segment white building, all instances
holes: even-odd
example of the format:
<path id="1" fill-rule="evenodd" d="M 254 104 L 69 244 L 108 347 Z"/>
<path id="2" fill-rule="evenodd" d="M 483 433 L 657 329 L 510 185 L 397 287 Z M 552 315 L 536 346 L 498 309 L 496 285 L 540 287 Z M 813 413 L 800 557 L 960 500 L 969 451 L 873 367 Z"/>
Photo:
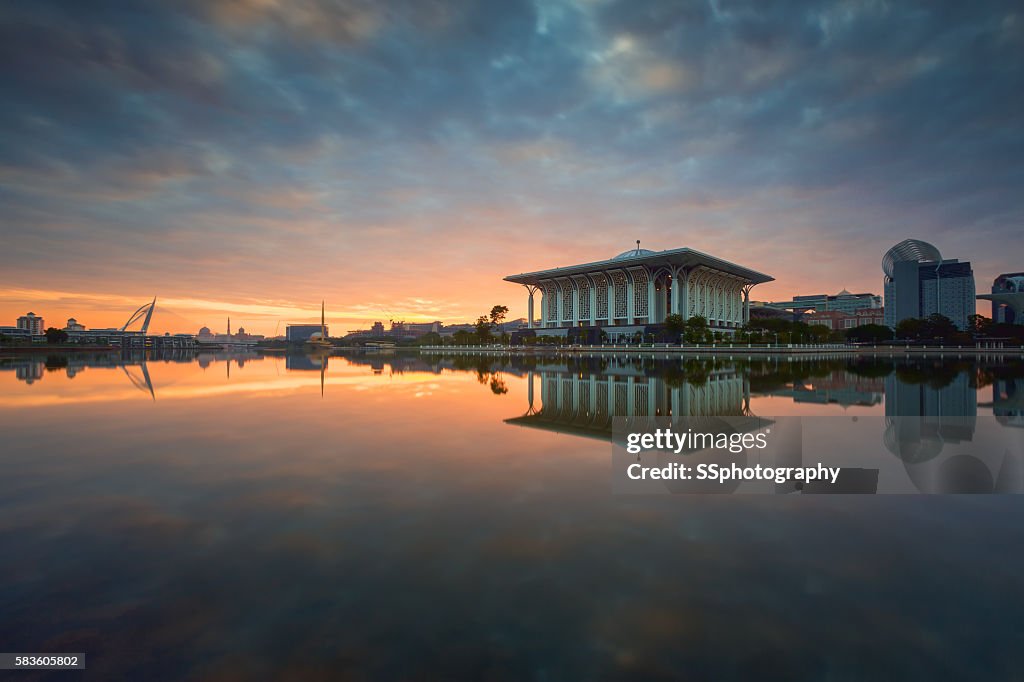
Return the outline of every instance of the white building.
<path id="1" fill-rule="evenodd" d="M 526 286 L 528 293 L 528 327 L 546 335 L 567 335 L 572 328 L 607 328 L 608 334 L 628 334 L 644 331 L 646 326 L 663 323 L 668 314 L 677 314 L 687 319 L 693 316 L 704 316 L 712 329 L 727 331 L 742 327 L 749 319 L 749 292 L 755 285 L 774 280 L 770 276 L 689 248 L 680 248 L 657 252 L 640 248 L 637 241 L 637 247 L 607 260 L 508 276 L 503 279 Z M 541 296 L 539 324 L 535 315 L 535 296 Z"/>
<path id="2" fill-rule="evenodd" d="M 32 311 L 17 319 L 17 327 L 21 329 L 27 330 L 30 335 L 43 335 L 45 331 L 44 322 L 43 318 L 35 315 Z"/>

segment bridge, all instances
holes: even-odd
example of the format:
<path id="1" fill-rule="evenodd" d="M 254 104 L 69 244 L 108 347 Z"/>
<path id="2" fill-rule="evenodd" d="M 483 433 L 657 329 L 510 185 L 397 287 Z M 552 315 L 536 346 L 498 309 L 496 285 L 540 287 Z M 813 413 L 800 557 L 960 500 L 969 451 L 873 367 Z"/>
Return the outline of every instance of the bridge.
<path id="1" fill-rule="evenodd" d="M 195 348 L 197 339 L 191 334 L 177 334 L 149 335 L 149 328 L 156 306 L 157 299 L 155 295 L 152 300 L 136 309 L 122 326 L 114 328 L 101 328 L 85 330 L 68 330 L 68 340 L 74 343 L 96 343 L 135 349 L 155 348 L 178 349 Z M 141 324 L 138 330 L 128 329 L 137 323 Z"/>

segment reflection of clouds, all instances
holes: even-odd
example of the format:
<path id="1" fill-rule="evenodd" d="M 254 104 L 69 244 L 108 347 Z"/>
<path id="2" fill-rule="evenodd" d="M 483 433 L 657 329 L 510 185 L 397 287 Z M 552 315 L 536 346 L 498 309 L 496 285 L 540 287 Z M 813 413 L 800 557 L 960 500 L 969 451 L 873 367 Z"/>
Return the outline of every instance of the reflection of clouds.
<path id="1" fill-rule="evenodd" d="M 801 656 L 865 678 L 890 650 L 937 679 L 958 655 L 948 640 L 989 637 L 1003 615 L 1021 553 L 1015 501 L 923 501 L 750 498 L 618 499 L 608 495 L 607 451 L 598 442 L 503 426 L 507 403 L 482 398 L 475 373 L 418 374 L 419 379 L 388 382 L 368 374 L 347 378 L 344 391 L 274 392 L 208 393 L 209 400 L 128 403 L 0 412 L 4 439 L 0 524 L 11 561 L 0 562 L 1 637 L 19 643 L 27 636 L 95 652 L 89 667 L 99 679 L 150 679 L 155 669 L 175 679 L 333 679 L 343 674 L 370 679 L 400 678 L 413 668 L 436 679 L 473 679 L 487 662 L 514 679 L 532 679 L 542 669 L 555 679 L 632 678 L 702 670 L 707 661 L 748 661 L 780 670 Z M 998 541 L 1003 560 L 979 577 L 976 562 Z M 944 583 L 972 586 L 934 597 L 934 581 L 907 580 L 906 576 L 936 575 Z M 523 400 L 524 380 L 506 372 L 510 390 Z M 246 365 L 258 385 L 275 369 Z M 99 381 L 94 391 L 121 390 Z M 434 395 L 415 401 L 425 386 Z"/>

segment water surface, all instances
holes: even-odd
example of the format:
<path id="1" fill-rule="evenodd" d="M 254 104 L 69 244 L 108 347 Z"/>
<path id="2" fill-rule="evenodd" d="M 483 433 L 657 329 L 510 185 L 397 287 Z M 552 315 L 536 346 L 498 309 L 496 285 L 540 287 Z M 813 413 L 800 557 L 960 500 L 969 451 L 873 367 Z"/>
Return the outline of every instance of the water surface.
<path id="1" fill-rule="evenodd" d="M 612 496 L 609 488 L 610 446 L 605 416 L 673 411 L 683 400 L 692 414 L 835 415 L 939 414 L 964 419 L 991 417 L 1005 430 L 1023 427 L 1021 364 L 1009 358 L 884 360 L 694 359 L 659 362 L 646 358 L 504 359 L 407 355 L 334 357 L 227 355 L 140 357 L 82 354 L 0 358 L 0 638 L 6 651 L 86 652 L 88 679 L 505 680 L 678 679 L 1017 679 L 1024 659 L 1024 527 L 1019 496 Z M 17 679 L 48 679 L 45 674 L 19 673 Z"/>

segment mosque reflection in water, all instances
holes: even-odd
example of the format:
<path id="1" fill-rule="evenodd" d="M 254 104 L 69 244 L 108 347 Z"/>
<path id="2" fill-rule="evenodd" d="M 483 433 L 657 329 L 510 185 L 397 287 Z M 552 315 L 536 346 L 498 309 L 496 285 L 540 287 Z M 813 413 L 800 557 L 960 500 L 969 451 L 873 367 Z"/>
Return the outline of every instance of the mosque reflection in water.
<path id="1" fill-rule="evenodd" d="M 751 407 L 753 397 L 785 397 L 796 403 L 869 407 L 884 403 L 884 423 L 876 410 L 844 422 L 828 416 L 803 418 L 804 460 L 813 453 L 816 462 L 821 451 L 859 466 L 843 467 L 849 486 L 832 492 L 878 492 L 877 432 L 883 430 L 882 442 L 890 456 L 885 464 L 901 463 L 900 476 L 909 482 L 886 492 L 1019 492 L 1024 490 L 1024 463 L 1020 433 L 1005 433 L 1005 428 L 1023 426 L 1021 365 L 1014 363 L 1004 365 L 920 359 L 914 362 L 870 361 L 669 361 L 537 363 L 526 371 L 528 405 L 523 415 L 507 419 L 506 423 L 613 441 L 613 418 L 647 419 L 653 430 L 656 418 L 757 417 Z M 978 391 L 992 385 L 992 416 L 978 417 Z"/>

